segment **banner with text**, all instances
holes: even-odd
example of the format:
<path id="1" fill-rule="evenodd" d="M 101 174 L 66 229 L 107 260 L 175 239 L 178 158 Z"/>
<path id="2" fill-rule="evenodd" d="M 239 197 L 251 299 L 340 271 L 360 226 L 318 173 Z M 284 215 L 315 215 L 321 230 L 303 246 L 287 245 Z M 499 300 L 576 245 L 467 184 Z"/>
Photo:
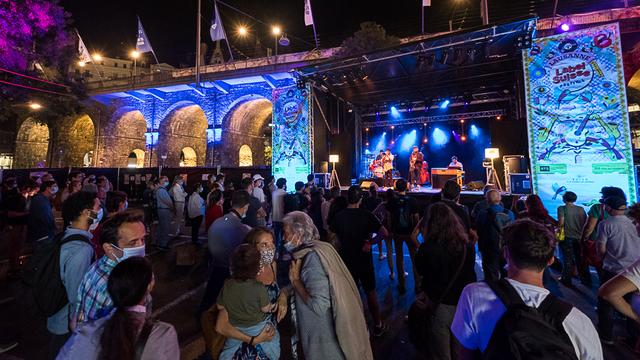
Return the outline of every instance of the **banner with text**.
<path id="1" fill-rule="evenodd" d="M 600 188 L 604 186 L 617 186 L 624 190 L 630 202 L 636 202 L 636 182 L 634 170 L 619 32 L 618 24 L 609 24 L 534 40 L 533 48 L 523 51 L 528 121 L 528 135 L 534 192 L 540 196 L 548 210 L 555 215 L 555 208 L 562 204 L 562 196 L 567 190 L 578 194 L 578 204 L 587 207 L 598 202 Z"/>
<path id="2" fill-rule="evenodd" d="M 273 121 L 272 144 L 272 169 L 273 175 L 276 179 L 282 177 L 287 179 L 288 189 L 292 190 L 296 181 L 306 182 L 306 176 L 312 173 L 313 149 L 313 136 L 312 132 L 310 92 L 308 85 L 301 89 L 296 86 L 273 89 Z"/>

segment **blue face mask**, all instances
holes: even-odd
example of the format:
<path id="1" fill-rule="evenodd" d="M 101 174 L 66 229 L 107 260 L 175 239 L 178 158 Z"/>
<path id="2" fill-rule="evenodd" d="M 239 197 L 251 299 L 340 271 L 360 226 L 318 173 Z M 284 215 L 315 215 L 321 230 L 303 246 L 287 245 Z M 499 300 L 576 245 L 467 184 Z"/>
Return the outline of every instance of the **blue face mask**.
<path id="1" fill-rule="evenodd" d="M 297 246 L 290 242 L 287 242 L 283 244 L 284 248 L 287 252 L 292 253 L 297 249 Z"/>

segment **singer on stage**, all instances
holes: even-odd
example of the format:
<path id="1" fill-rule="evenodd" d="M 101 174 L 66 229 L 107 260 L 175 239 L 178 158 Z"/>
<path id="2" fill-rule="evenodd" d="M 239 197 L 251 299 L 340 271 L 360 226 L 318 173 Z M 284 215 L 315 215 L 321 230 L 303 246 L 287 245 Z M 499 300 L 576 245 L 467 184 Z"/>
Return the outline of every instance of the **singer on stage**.
<path id="1" fill-rule="evenodd" d="M 385 180 L 385 187 L 392 187 L 394 186 L 393 181 L 393 165 L 394 155 L 392 154 L 391 153 L 390 149 L 387 149 L 384 154 L 382 160 L 384 174 Z"/>
<path id="2" fill-rule="evenodd" d="M 411 154 L 409 160 L 409 177 L 412 187 L 417 187 L 421 182 L 421 173 L 424 159 L 424 155 L 420 152 L 418 147 L 414 146 Z"/>

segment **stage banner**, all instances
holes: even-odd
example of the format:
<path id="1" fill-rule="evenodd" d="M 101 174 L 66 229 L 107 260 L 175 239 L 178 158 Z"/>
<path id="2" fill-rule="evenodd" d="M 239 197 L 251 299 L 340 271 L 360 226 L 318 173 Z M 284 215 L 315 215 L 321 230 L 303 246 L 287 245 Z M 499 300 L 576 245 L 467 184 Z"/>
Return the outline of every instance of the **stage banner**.
<path id="1" fill-rule="evenodd" d="M 600 196 L 599 192 L 602 186 L 615 186 L 623 189 L 631 202 L 636 202 L 636 183 L 633 162 L 618 23 L 614 23 L 534 40 L 532 48 L 523 51 L 528 121 L 528 136 L 534 192 L 540 196 L 548 210 L 555 216 L 557 206 L 562 205 L 562 195 L 568 190 L 578 195 L 578 204 L 588 207 L 597 202 Z"/>
<path id="2" fill-rule="evenodd" d="M 306 182 L 306 176 L 312 173 L 313 149 L 313 130 L 311 108 L 311 92 L 308 85 L 301 89 L 296 86 L 273 89 L 273 113 L 272 152 L 272 172 L 275 178 L 287 178 L 288 189 L 292 190 L 296 181 Z"/>

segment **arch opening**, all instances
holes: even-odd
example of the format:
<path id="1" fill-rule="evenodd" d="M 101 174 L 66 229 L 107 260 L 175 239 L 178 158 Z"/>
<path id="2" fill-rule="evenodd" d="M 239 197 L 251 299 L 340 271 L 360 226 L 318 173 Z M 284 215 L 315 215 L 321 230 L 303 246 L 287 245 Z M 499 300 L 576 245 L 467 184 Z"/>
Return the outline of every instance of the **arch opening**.
<path id="1" fill-rule="evenodd" d="M 251 154 L 251 165 L 239 165 L 242 166 L 265 166 L 271 164 L 271 127 L 273 106 L 270 100 L 261 97 L 251 96 L 248 100 L 241 102 L 231 109 L 223 122 L 222 160 L 229 166 L 238 166 L 235 164 L 248 164 L 248 154 Z"/>
<path id="2" fill-rule="evenodd" d="M 18 130 L 16 139 L 15 154 L 13 164 L 13 168 L 26 168 L 45 167 L 49 148 L 50 133 L 48 125 L 36 121 L 32 118 L 28 118 L 23 122 Z"/>
<path id="3" fill-rule="evenodd" d="M 107 141 L 108 144 L 105 152 L 111 154 L 107 159 L 107 163 L 119 167 L 130 166 L 130 156 L 133 151 L 136 155 L 136 167 L 143 167 L 145 159 L 145 151 L 140 149 L 146 149 L 146 141 L 145 134 L 147 130 L 147 123 L 142 113 L 137 110 L 131 110 L 122 113 L 115 122 L 111 141 Z"/>
<path id="4" fill-rule="evenodd" d="M 238 166 L 241 167 L 248 167 L 253 166 L 253 157 L 251 148 L 247 145 L 245 144 L 240 147 L 239 152 L 239 159 Z"/>
<path id="5" fill-rule="evenodd" d="M 95 127 L 92 119 L 86 114 L 70 120 L 60 129 L 58 139 L 59 146 L 57 150 L 58 162 L 53 164 L 60 167 L 65 166 L 73 166 L 77 167 L 94 166 L 96 160 L 94 155 L 95 141 Z M 105 159 L 98 159 L 98 165 L 99 167 Z"/>
<path id="6" fill-rule="evenodd" d="M 144 150 L 138 149 L 133 149 L 129 154 L 127 160 L 127 167 L 132 168 L 140 168 L 144 167 L 145 155 L 145 154 Z"/>
<path id="7" fill-rule="evenodd" d="M 185 105 L 172 111 L 162 123 L 160 129 L 160 136 L 158 150 L 158 156 L 167 156 L 164 162 L 166 166 L 204 166 L 207 142 L 206 131 L 208 124 L 206 115 L 200 106 L 190 103 L 186 103 Z"/>

